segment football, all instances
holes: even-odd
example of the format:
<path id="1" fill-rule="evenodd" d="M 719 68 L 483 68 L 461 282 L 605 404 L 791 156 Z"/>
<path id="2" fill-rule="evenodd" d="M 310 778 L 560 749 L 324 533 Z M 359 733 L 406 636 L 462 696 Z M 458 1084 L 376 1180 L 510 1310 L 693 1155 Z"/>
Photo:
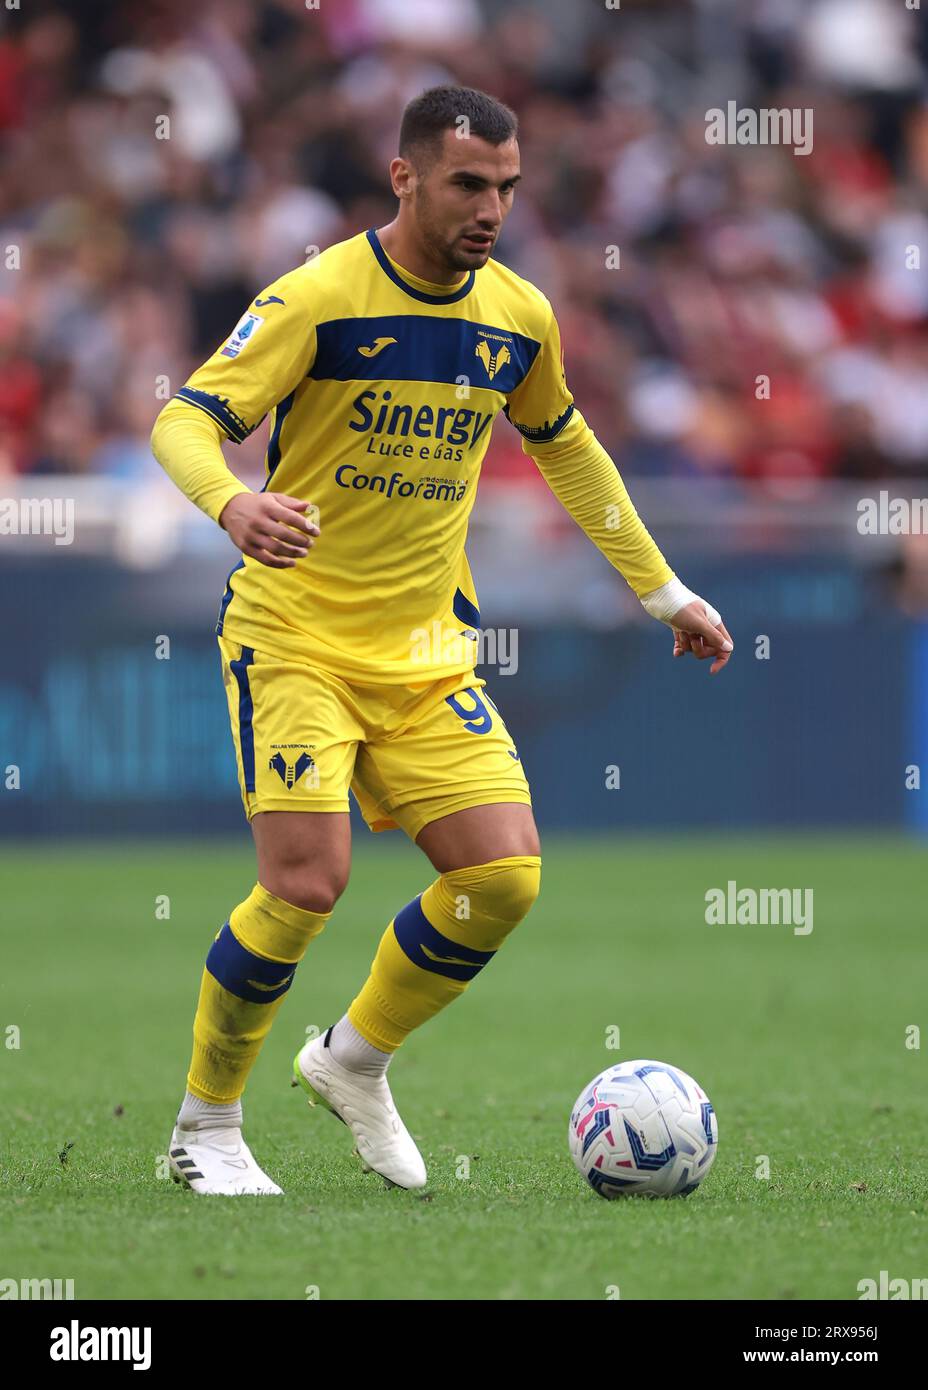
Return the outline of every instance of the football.
<path id="1" fill-rule="evenodd" d="M 582 1091 L 571 1112 L 568 1136 L 570 1153 L 579 1172 L 598 1195 L 608 1199 L 632 1195 L 652 1197 L 687 1196 L 703 1181 L 715 1158 L 718 1138 L 717 1120 L 710 1100 L 693 1078 L 678 1068 L 652 1059 L 616 1063 L 595 1077 Z"/>

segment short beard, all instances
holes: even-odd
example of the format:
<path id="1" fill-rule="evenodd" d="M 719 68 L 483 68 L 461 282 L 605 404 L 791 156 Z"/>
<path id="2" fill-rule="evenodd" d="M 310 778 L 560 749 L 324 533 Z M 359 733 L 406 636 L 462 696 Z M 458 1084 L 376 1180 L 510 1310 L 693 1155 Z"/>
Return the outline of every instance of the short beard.
<path id="1" fill-rule="evenodd" d="M 435 260 L 446 271 L 466 271 L 472 268 L 472 262 L 466 258 L 465 253 L 457 248 L 455 241 L 445 242 L 434 229 L 434 224 L 430 216 L 431 206 L 427 197 L 420 191 L 417 196 L 416 219 L 424 245 Z"/>

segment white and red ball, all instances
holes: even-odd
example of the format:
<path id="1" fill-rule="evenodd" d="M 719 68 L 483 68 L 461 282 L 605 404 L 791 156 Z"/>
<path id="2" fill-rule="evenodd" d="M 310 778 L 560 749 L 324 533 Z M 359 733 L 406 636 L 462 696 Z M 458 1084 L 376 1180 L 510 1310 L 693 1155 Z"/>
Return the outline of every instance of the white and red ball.
<path id="1" fill-rule="evenodd" d="M 599 1195 L 609 1199 L 629 1195 L 656 1197 L 686 1196 L 698 1186 L 712 1165 L 717 1150 L 718 1130 L 714 1109 L 706 1094 L 693 1078 L 675 1066 L 652 1060 L 636 1060 L 614 1064 L 597 1076 L 582 1091 L 571 1113 L 568 1136 L 570 1153 L 580 1173 Z"/>

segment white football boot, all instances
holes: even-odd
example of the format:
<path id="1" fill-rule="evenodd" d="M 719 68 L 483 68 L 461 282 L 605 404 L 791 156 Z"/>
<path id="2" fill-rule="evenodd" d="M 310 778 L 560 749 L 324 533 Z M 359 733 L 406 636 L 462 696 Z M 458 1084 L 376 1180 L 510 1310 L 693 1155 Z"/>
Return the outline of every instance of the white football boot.
<path id="1" fill-rule="evenodd" d="M 282 1190 L 257 1164 L 238 1127 L 183 1129 L 175 1126 L 168 1153 L 172 1176 L 175 1182 L 183 1182 L 198 1194 L 233 1196 L 246 1195 L 283 1195 Z"/>
<path id="2" fill-rule="evenodd" d="M 299 1085 L 308 1093 L 310 1107 L 321 1103 L 347 1125 L 354 1137 L 363 1167 L 382 1176 L 389 1185 L 411 1190 L 426 1186 L 427 1174 L 422 1156 L 398 1114 L 385 1075 L 374 1077 L 346 1069 L 334 1059 L 328 1045 L 330 1027 L 325 1034 L 308 1042 L 294 1058 L 292 1086 Z"/>

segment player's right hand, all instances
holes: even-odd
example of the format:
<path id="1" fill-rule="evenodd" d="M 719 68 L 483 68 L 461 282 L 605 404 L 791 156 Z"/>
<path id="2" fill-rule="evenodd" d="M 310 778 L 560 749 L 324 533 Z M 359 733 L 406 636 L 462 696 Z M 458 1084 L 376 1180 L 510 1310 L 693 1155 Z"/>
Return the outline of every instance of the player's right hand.
<path id="1" fill-rule="evenodd" d="M 271 492 L 244 492 L 232 498 L 221 511 L 219 522 L 242 553 L 272 568 L 290 568 L 307 555 L 320 533 L 319 525 L 303 514 L 314 507 L 312 503 L 283 494 Z"/>

